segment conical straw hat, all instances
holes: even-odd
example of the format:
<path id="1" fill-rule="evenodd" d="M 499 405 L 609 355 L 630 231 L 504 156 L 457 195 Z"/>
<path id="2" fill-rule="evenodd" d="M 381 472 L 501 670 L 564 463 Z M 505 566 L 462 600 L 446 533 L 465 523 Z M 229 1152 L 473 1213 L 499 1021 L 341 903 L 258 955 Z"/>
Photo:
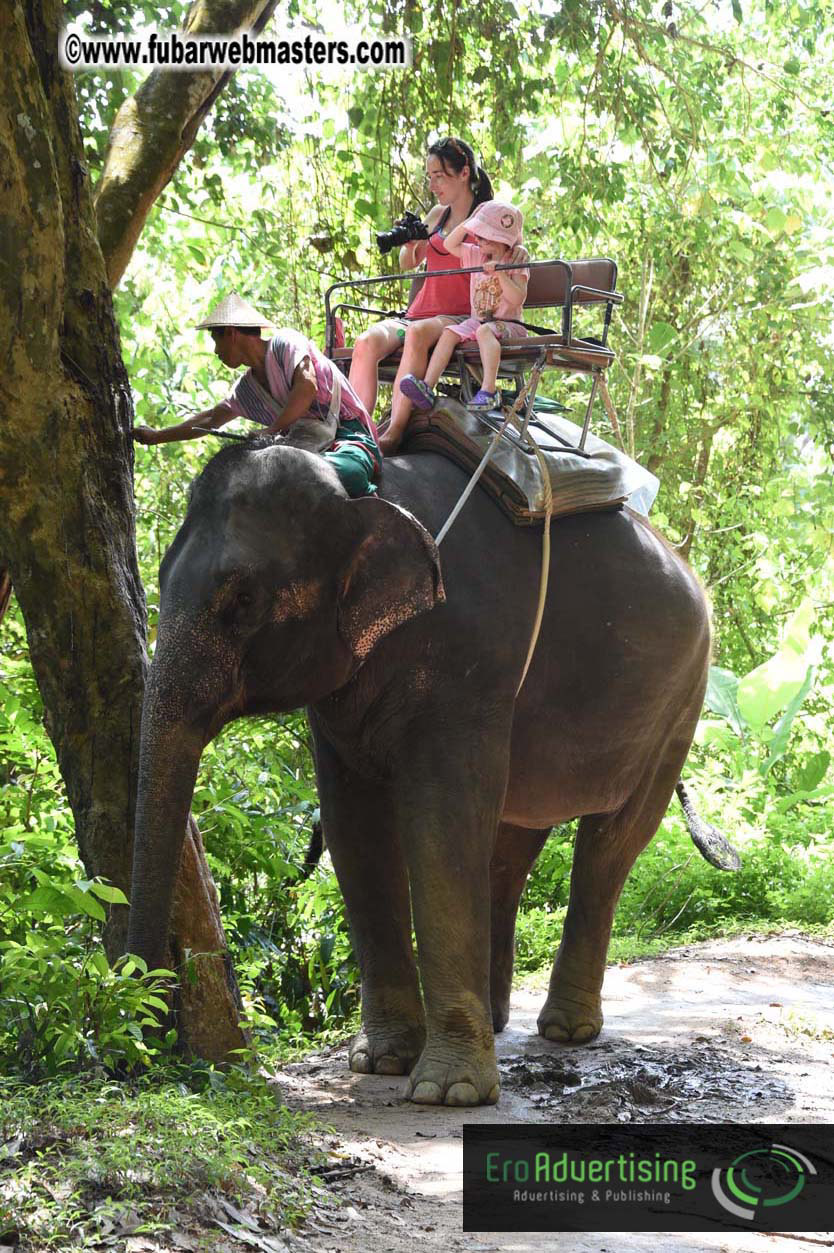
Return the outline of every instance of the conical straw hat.
<path id="1" fill-rule="evenodd" d="M 197 329 L 210 329 L 224 327 L 251 327 L 264 328 L 272 325 L 270 319 L 259 312 L 236 293 L 231 293 L 219 302 L 202 322 L 197 325 Z"/>

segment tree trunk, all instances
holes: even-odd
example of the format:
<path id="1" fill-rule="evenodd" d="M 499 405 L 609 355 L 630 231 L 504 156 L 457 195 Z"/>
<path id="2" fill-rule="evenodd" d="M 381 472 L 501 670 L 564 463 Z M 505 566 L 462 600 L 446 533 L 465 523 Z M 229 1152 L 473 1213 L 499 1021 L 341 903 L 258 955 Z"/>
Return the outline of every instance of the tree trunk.
<path id="1" fill-rule="evenodd" d="M 206 860 L 199 829 L 190 815 L 176 884 L 169 942 L 172 966 L 182 973 L 176 995 L 181 1038 L 189 1051 L 199 1057 L 219 1063 L 224 1061 L 230 1051 L 248 1044 L 249 1040 L 239 1026 L 241 999 L 234 972 L 227 950 L 216 889 Z M 191 979 L 188 967 L 189 953 L 195 954 L 195 978 Z"/>
<path id="2" fill-rule="evenodd" d="M 4 563 L 0 560 L 0 624 L 2 621 L 9 606 L 12 590 L 12 586 L 10 574 Z"/>
<path id="3" fill-rule="evenodd" d="M 158 69 L 149 75 L 135 95 L 124 102 L 113 123 L 103 171 L 95 192 L 98 232 L 110 282 L 115 288 L 127 266 L 150 209 L 194 141 L 200 125 L 231 78 L 231 71 L 173 72 Z M 246 28 L 256 34 L 263 30 L 278 0 L 195 0 L 185 22 L 185 32 L 190 35 L 231 34 Z"/>
<path id="4" fill-rule="evenodd" d="M 25 621 L 31 659 L 73 814 L 81 856 L 88 874 L 105 876 L 127 893 L 130 885 L 140 714 L 146 666 L 146 613 L 135 548 L 131 438 L 132 406 L 103 258 L 98 243 L 71 76 L 57 68 L 57 41 L 63 10 L 58 0 L 0 6 L 0 37 L 8 61 L 0 85 L 0 324 L 0 545 Z M 191 833 L 183 860 L 173 952 L 226 950 L 198 835 Z M 188 1044 L 199 1039 L 203 1055 L 216 1056 L 200 1011 L 206 997 L 185 986 L 182 1028 Z M 115 909 L 104 936 L 110 958 L 122 951 L 127 911 Z M 210 975 L 231 1019 L 236 1002 L 224 970 Z M 224 1029 L 221 1052 L 245 1042 L 236 1028 L 234 1045 Z"/>

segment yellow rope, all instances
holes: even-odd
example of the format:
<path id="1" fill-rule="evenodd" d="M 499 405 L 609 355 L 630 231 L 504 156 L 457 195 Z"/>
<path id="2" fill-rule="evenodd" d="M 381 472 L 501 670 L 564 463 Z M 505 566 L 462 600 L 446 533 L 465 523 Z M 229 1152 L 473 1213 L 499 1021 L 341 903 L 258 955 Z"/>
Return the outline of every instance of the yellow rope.
<path id="1" fill-rule="evenodd" d="M 516 693 L 518 695 L 525 681 L 537 644 L 544 613 L 548 588 L 551 546 L 550 539 L 550 530 L 552 515 L 552 486 L 549 472 L 543 453 L 528 431 L 527 437 L 534 449 L 539 465 L 545 497 L 545 515 L 543 523 L 542 556 L 538 605 L 525 664 Z"/>
<path id="2" fill-rule="evenodd" d="M 531 373 L 530 380 L 525 384 L 499 428 L 495 433 L 481 461 L 471 477 L 453 509 L 435 538 L 438 548 L 465 504 L 484 471 L 508 426 L 514 422 L 517 428 L 520 429 L 517 417 L 520 406 L 528 392 L 534 377 L 538 380 L 541 370 L 538 364 Z"/>
<path id="3" fill-rule="evenodd" d="M 532 446 L 539 464 L 545 501 L 545 514 L 543 522 L 542 557 L 538 605 L 525 664 L 516 693 L 518 695 L 525 681 L 537 644 L 544 613 L 548 588 L 551 544 L 550 539 L 550 529 L 552 513 L 552 486 L 549 472 L 543 453 L 528 429 L 523 434 Z M 521 434 L 523 426 L 518 417 L 519 411 L 535 378 L 537 384 L 542 367 L 534 367 L 529 380 L 523 387 L 490 444 L 480 463 L 436 538 L 436 543 L 440 545 L 478 481 L 506 429 L 512 424 Z"/>

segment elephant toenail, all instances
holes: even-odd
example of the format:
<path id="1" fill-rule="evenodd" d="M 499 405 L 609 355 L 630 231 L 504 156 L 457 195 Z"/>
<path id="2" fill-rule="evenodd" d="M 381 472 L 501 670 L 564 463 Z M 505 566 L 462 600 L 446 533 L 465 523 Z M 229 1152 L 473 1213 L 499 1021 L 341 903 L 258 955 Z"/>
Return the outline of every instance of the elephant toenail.
<path id="1" fill-rule="evenodd" d="M 366 1074 L 372 1073 L 372 1069 L 371 1060 L 368 1054 L 364 1052 L 356 1052 L 350 1058 L 350 1070 L 355 1073 Z"/>
<path id="2" fill-rule="evenodd" d="M 441 1092 L 440 1088 L 436 1083 L 428 1081 L 422 1081 L 417 1083 L 412 1092 L 409 1098 L 414 1102 L 436 1105 L 441 1103 Z"/>
<path id="3" fill-rule="evenodd" d="M 452 1106 L 472 1106 L 480 1103 L 479 1095 L 476 1089 L 470 1082 L 457 1082 L 450 1087 L 445 1098 L 445 1104 Z"/>

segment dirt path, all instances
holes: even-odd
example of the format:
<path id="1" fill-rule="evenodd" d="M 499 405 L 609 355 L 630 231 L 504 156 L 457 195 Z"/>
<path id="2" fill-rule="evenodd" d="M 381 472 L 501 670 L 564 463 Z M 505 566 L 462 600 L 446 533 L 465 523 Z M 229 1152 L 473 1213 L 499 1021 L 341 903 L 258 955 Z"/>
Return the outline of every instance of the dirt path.
<path id="1" fill-rule="evenodd" d="M 609 969 L 605 989 L 606 1024 L 599 1041 L 582 1048 L 555 1047 L 536 1036 L 535 1022 L 547 985 L 530 986 L 514 995 L 510 1024 L 497 1043 L 503 1093 L 498 1107 L 459 1111 L 415 1106 L 403 1100 L 404 1079 L 349 1074 L 344 1048 L 314 1055 L 283 1070 L 279 1080 L 288 1105 L 314 1113 L 334 1131 L 320 1141 L 329 1154 L 328 1190 L 322 1190 L 319 1207 L 291 1246 L 336 1253 L 398 1253 L 402 1250 L 480 1253 L 554 1248 L 577 1253 L 628 1250 L 731 1250 L 735 1253 L 808 1253 L 834 1247 L 834 1237 L 825 1233 L 809 1236 L 638 1234 L 463 1234 L 461 1228 L 461 1146 L 463 1122 L 744 1122 L 834 1122 L 834 946 L 791 933 L 777 937 L 719 941 L 677 949 L 662 958 Z M 335 1206 L 329 1189 L 343 1199 Z"/>

